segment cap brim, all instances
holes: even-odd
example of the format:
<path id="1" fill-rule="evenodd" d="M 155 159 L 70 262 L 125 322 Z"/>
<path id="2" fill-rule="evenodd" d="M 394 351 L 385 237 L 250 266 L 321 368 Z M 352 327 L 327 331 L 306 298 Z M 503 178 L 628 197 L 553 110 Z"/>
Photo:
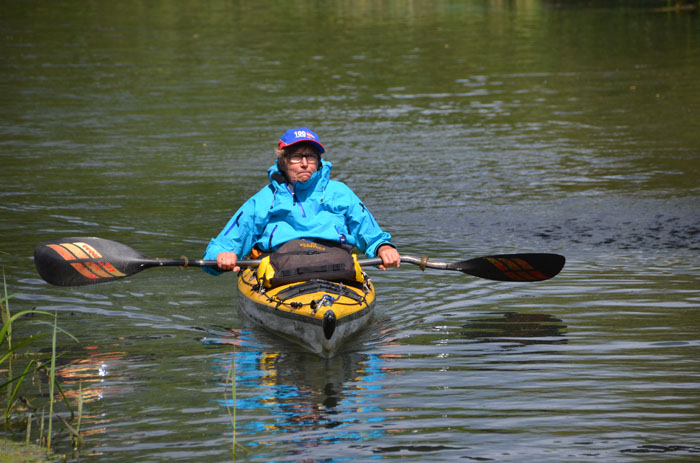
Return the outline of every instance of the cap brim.
<path id="1" fill-rule="evenodd" d="M 322 154 L 326 151 L 322 144 L 315 140 L 311 139 L 300 139 L 286 145 L 281 139 L 278 144 L 279 149 L 283 149 L 296 144 L 300 143 L 305 142 L 309 143 L 313 145 L 319 150 L 319 154 Z"/>

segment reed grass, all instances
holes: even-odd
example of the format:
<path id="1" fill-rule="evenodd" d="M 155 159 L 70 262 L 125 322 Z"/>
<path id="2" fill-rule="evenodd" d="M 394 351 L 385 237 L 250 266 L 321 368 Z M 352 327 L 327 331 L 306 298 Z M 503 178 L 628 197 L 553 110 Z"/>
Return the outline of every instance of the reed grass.
<path id="1" fill-rule="evenodd" d="M 47 439 L 47 449 L 51 449 L 53 416 L 55 397 L 54 390 L 56 359 L 56 341 L 57 313 L 54 313 L 54 320 L 52 342 L 52 347 L 50 363 L 49 386 L 49 421 Z"/>
<path id="2" fill-rule="evenodd" d="M 9 301 L 14 295 L 8 294 L 5 276 L 3 271 L 3 294 L 0 298 L 0 313 L 2 317 L 2 328 L 0 328 L 0 345 L 7 348 L 0 351 L 0 367 L 7 367 L 7 378 L 0 386 L 0 391 L 7 390 L 7 398 L 4 413 L 4 423 L 6 430 L 11 428 L 13 414 L 17 407 L 21 389 L 26 379 L 41 371 L 47 373 L 49 385 L 49 408 L 47 434 L 45 442 L 47 451 L 51 451 L 56 397 L 60 395 L 71 415 L 71 419 L 75 418 L 75 413 L 56 377 L 56 366 L 58 339 L 58 333 L 64 333 L 77 343 L 76 338 L 58 326 L 57 312 L 52 313 L 33 309 L 21 311 L 15 314 L 11 314 Z M 30 336 L 18 341 L 13 338 L 13 325 L 20 319 L 32 315 L 53 316 L 53 321 L 49 324 L 52 328 L 51 333 L 45 332 Z M 28 361 L 21 374 L 14 376 L 13 359 L 18 357 L 22 354 L 31 355 L 31 348 L 36 345 L 38 340 L 52 335 L 50 359 L 46 362 L 33 358 Z M 24 416 L 27 421 L 25 442 L 29 444 L 33 420 L 38 418 L 35 408 Z M 44 438 L 45 409 L 42 407 L 39 439 L 41 443 Z M 74 434 L 71 426 L 62 417 L 58 417 Z M 79 413 L 82 413 L 82 404 L 79 402 Z M 81 440 L 79 434 L 76 439 Z"/>
<path id="3" fill-rule="evenodd" d="M 244 446 L 236 442 L 237 431 L 236 426 L 237 401 L 236 396 L 236 375 L 235 348 L 231 358 L 232 358 L 227 375 L 225 384 L 224 395 L 224 401 L 227 405 L 227 412 L 232 424 L 232 453 L 233 461 L 236 461 L 236 447 L 240 448 L 247 456 L 248 451 Z M 231 397 L 230 406 L 227 397 L 227 392 L 229 389 L 229 382 L 230 384 Z"/>
<path id="4" fill-rule="evenodd" d="M 76 431 L 74 439 L 74 448 L 78 448 L 82 445 L 83 441 L 80 435 L 80 431 L 83 411 L 84 397 L 82 387 L 82 382 L 79 383 L 78 406 L 78 418 Z"/>
<path id="5" fill-rule="evenodd" d="M 5 324 L 10 319 L 9 300 L 12 296 L 7 294 L 7 290 L 6 277 L 3 269 L 3 279 L 4 297 L 0 301 L 0 308 L 1 308 L 3 327 Z M 9 325 L 7 338 L 8 344 L 8 350 L 12 350 L 11 339 L 11 325 Z"/>

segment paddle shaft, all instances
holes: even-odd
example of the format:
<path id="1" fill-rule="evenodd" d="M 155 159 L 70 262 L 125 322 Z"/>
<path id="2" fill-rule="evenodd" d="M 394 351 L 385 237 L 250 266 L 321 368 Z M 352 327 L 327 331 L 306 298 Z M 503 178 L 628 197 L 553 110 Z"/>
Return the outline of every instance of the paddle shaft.
<path id="1" fill-rule="evenodd" d="M 192 260 L 184 257 L 179 259 L 162 259 L 158 258 L 150 259 L 144 259 L 142 265 L 146 268 L 161 266 L 194 267 L 210 267 L 214 268 L 218 267 L 216 260 Z M 423 268 L 443 269 L 441 270 L 449 269 L 449 263 L 436 261 L 431 261 L 425 258 L 403 255 L 400 262 L 417 265 Z M 380 257 L 375 258 L 358 259 L 359 265 L 363 267 L 368 266 L 377 266 L 383 263 Z M 261 261 L 256 259 L 243 259 L 236 262 L 239 267 L 258 267 Z"/>
<path id="2" fill-rule="evenodd" d="M 195 260 L 184 257 L 177 259 L 153 258 L 140 259 L 133 261 L 139 263 L 143 268 L 162 267 L 203 267 L 218 268 L 217 260 Z M 413 264 L 426 268 L 443 269 L 447 269 L 448 263 L 434 261 L 430 261 L 426 258 L 420 258 L 412 256 L 404 256 L 401 256 L 401 262 Z M 377 266 L 382 264 L 381 258 L 376 258 L 358 259 L 359 266 Z M 243 259 L 236 262 L 239 267 L 258 267 L 261 261 L 258 259 Z"/>
<path id="3" fill-rule="evenodd" d="M 203 267 L 218 268 L 217 261 L 215 260 L 201 260 L 189 259 L 185 257 L 177 259 L 149 258 L 137 260 L 143 268 L 162 267 Z M 248 259 L 238 260 L 237 265 L 244 267 L 256 267 L 260 264 L 260 260 Z"/>
<path id="4" fill-rule="evenodd" d="M 431 261 L 426 257 L 421 258 L 408 255 L 401 255 L 401 262 L 417 265 L 423 270 L 426 268 L 439 269 L 444 270 L 449 269 L 449 262 Z M 361 259 L 357 262 L 362 266 L 377 266 L 383 264 L 380 257 L 374 258 Z"/>

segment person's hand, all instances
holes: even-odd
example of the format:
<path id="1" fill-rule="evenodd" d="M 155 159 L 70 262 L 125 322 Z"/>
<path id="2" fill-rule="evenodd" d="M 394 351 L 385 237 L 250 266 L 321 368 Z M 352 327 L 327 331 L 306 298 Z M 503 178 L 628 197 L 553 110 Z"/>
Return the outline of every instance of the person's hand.
<path id="1" fill-rule="evenodd" d="M 222 252 L 217 255 L 217 265 L 221 270 L 226 271 L 232 270 L 232 271 L 236 272 L 240 271 L 240 267 L 236 265 L 237 259 L 237 255 L 233 252 Z"/>
<path id="2" fill-rule="evenodd" d="M 388 266 L 389 267 L 399 267 L 401 260 L 399 252 L 392 246 L 386 244 L 379 247 L 377 251 L 377 255 L 382 259 L 382 265 L 377 266 L 382 270 L 386 270 Z"/>

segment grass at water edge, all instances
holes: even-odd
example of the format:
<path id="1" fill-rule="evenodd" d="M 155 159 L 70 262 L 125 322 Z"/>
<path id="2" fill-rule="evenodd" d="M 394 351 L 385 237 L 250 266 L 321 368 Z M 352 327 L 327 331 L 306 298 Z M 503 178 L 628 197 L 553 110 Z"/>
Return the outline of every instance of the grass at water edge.
<path id="1" fill-rule="evenodd" d="M 47 451 L 45 447 L 31 444 L 19 443 L 3 439 L 0 439 L 0 463 L 10 462 L 17 463 L 51 463 L 65 461 L 63 457 L 55 455 Z"/>

